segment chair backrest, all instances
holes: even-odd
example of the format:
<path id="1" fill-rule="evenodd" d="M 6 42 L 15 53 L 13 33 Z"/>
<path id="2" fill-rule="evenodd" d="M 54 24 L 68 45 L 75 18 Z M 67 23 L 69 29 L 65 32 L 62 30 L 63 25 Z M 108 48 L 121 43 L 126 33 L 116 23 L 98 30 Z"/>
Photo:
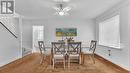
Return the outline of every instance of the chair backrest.
<path id="1" fill-rule="evenodd" d="M 44 52 L 45 50 L 45 46 L 43 41 L 38 41 L 39 48 L 41 55 L 43 50 Z"/>
<path id="2" fill-rule="evenodd" d="M 71 54 L 80 54 L 81 52 L 81 42 L 69 42 L 68 45 L 68 53 Z"/>
<path id="3" fill-rule="evenodd" d="M 93 40 L 91 40 L 89 52 L 90 51 L 92 50 L 94 54 L 96 47 L 96 45 L 97 41 Z"/>
<path id="4" fill-rule="evenodd" d="M 66 53 L 65 52 L 65 42 L 54 42 L 50 43 L 52 44 L 52 54 L 58 54 L 58 55 Z"/>

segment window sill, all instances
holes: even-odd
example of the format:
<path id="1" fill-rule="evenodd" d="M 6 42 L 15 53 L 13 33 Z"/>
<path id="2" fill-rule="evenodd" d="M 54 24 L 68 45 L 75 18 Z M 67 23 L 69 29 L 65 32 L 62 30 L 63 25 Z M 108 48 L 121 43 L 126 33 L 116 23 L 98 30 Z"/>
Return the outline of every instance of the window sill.
<path id="1" fill-rule="evenodd" d="M 113 49 L 117 49 L 120 50 L 122 48 L 120 47 L 115 47 L 109 46 L 98 44 L 98 46 L 101 46 Z"/>

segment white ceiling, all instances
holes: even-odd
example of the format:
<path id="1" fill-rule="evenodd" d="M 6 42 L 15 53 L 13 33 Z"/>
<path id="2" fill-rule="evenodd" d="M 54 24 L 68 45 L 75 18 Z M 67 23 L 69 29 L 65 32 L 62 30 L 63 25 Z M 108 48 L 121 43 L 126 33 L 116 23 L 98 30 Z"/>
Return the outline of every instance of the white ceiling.
<path id="1" fill-rule="evenodd" d="M 65 18 L 85 18 L 90 19 L 94 18 L 99 15 L 103 13 L 105 11 L 109 9 L 121 1 L 123 0 L 70 0 L 70 2 L 68 2 L 68 5 L 72 7 L 73 7 L 71 11 L 69 13 L 71 14 L 68 16 L 63 17 Z M 21 15 L 32 18 L 41 18 L 48 19 L 57 18 L 61 18 L 60 16 L 54 15 L 55 11 L 52 7 L 55 6 L 56 2 L 55 4 L 54 0 L 15 0 L 16 2 L 16 13 L 19 13 Z"/>

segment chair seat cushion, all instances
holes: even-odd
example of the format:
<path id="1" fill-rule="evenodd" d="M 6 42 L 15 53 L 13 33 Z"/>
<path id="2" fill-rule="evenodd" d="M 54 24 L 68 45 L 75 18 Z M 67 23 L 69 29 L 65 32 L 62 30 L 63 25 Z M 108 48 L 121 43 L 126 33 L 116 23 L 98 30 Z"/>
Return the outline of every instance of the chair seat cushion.
<path id="1" fill-rule="evenodd" d="M 79 54 L 71 54 L 68 56 L 75 57 L 79 56 Z"/>
<path id="2" fill-rule="evenodd" d="M 69 57 L 71 59 L 79 59 L 79 54 L 70 54 Z"/>
<path id="3" fill-rule="evenodd" d="M 83 48 L 82 51 L 84 54 L 93 54 L 93 50 L 88 50 L 91 48 Z"/>
<path id="4" fill-rule="evenodd" d="M 57 55 L 59 54 L 55 54 L 54 57 L 54 59 L 64 59 L 64 55 L 63 54 Z"/>
<path id="5" fill-rule="evenodd" d="M 87 52 L 86 50 L 84 54 L 93 54 L 93 51 L 91 50 L 89 51 L 88 49 Z"/>

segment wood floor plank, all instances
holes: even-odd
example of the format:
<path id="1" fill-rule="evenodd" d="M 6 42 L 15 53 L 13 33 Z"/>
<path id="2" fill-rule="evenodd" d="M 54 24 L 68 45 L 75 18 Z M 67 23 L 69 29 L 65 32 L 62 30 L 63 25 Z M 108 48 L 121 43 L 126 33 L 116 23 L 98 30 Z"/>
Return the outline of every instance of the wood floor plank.
<path id="1" fill-rule="evenodd" d="M 42 65 L 40 65 L 40 55 L 38 54 L 31 54 L 23 58 L 11 63 L 0 68 L 0 73 L 130 73 L 130 72 L 127 72 L 123 70 L 119 70 L 118 68 L 111 66 L 113 65 L 108 65 L 108 64 L 104 62 L 99 59 L 98 58 L 100 57 L 96 57 L 96 62 L 94 65 L 93 63 L 87 55 L 85 55 L 85 60 L 83 65 L 80 65 L 76 63 L 71 63 L 71 65 L 70 69 L 66 68 L 64 70 L 62 63 L 60 63 L 56 64 L 56 68 L 54 70 L 52 67 L 49 63 L 50 62 L 49 59 L 50 59 L 48 56 Z"/>

